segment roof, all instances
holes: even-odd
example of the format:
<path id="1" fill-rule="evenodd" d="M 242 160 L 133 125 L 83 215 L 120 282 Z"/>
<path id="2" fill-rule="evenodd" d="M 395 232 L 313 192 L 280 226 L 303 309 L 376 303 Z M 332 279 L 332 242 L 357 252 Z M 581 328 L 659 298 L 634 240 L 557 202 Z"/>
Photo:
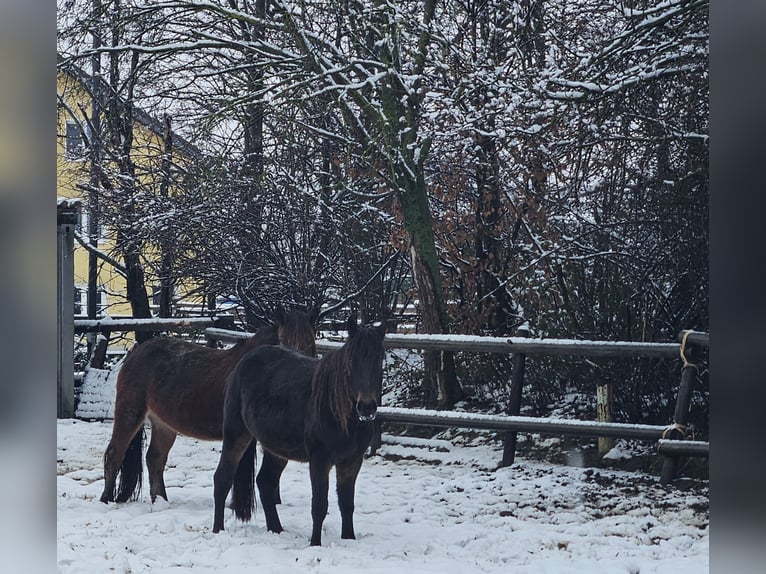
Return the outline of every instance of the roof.
<path id="1" fill-rule="evenodd" d="M 64 58 L 62 55 L 57 53 L 57 69 L 67 74 L 85 86 L 88 91 L 93 84 L 93 76 L 74 63 L 72 60 Z M 153 116 L 144 110 L 137 106 L 133 105 L 132 109 L 134 120 L 147 128 L 161 138 L 164 137 L 165 130 L 163 121 Z M 203 155 L 202 151 L 192 143 L 175 132 L 171 130 L 174 147 L 189 157 L 199 157 Z M 99 85 L 108 93 L 111 89 L 108 83 L 102 78 Z"/>

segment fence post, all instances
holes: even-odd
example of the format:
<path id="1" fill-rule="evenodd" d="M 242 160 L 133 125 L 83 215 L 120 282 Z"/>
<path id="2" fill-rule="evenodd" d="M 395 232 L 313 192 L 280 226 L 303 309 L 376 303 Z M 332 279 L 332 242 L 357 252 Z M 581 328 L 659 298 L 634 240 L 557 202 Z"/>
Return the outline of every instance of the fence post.
<path id="1" fill-rule="evenodd" d="M 376 418 L 374 422 L 374 430 L 372 439 L 370 444 L 369 451 L 370 456 L 375 455 L 377 451 L 378 451 L 382 444 L 382 423 L 380 419 Z M 382 406 L 382 393 L 378 397 L 378 404 Z"/>
<path id="2" fill-rule="evenodd" d="M 109 329 L 105 329 L 100 334 L 97 334 L 95 346 L 89 364 L 91 368 L 98 369 L 103 369 L 105 363 L 110 333 Z"/>
<path id="3" fill-rule="evenodd" d="M 219 346 L 219 339 L 213 336 L 209 335 L 206 334 L 206 346 L 212 348 L 218 348 Z"/>
<path id="4" fill-rule="evenodd" d="M 682 363 L 681 378 L 675 407 L 673 423 L 666 428 L 662 438 L 667 439 L 677 439 L 681 440 L 686 438 L 686 429 L 687 417 L 690 407 L 693 384 L 699 368 L 691 361 L 696 351 L 693 346 L 687 346 L 687 337 L 691 331 L 683 331 L 680 351 Z M 679 455 L 665 455 L 661 475 L 661 484 L 669 484 L 675 477 L 679 459 Z"/>
<path id="5" fill-rule="evenodd" d="M 235 330 L 234 317 L 220 317 L 216 316 L 218 317 L 213 317 L 213 327 L 222 329 Z M 206 333 L 206 346 L 213 348 L 219 348 L 219 339 Z"/>
<path id="6" fill-rule="evenodd" d="M 378 417 L 374 422 L 374 430 L 369 449 L 369 455 L 371 456 L 375 455 L 382 445 L 382 422 Z M 395 320 L 385 318 L 384 323 L 386 326 L 386 333 L 395 333 L 397 328 L 397 324 Z M 382 388 L 376 398 L 379 406 L 383 406 L 382 399 Z"/>
<path id="7" fill-rule="evenodd" d="M 57 205 L 57 372 L 57 418 L 72 418 L 74 414 L 74 240 L 74 231 L 77 221 L 77 202 L 61 201 Z"/>
<path id="8" fill-rule="evenodd" d="M 612 411 L 612 399 L 613 393 L 612 388 L 612 384 L 608 382 L 599 381 L 596 390 L 596 403 L 597 418 L 598 422 L 613 422 Z M 600 459 L 614 447 L 615 440 L 611 437 L 598 437 L 598 455 Z"/>
<path id="9" fill-rule="evenodd" d="M 513 416 L 519 415 L 520 411 L 525 365 L 526 354 L 521 353 L 515 353 L 512 358 L 512 372 L 509 402 L 506 413 Z M 500 466 L 503 467 L 509 466 L 514 463 L 516 449 L 517 435 L 517 431 L 507 431 L 504 436 L 504 440 L 503 457 Z M 528 337 L 529 331 L 527 326 L 521 326 L 517 331 L 517 336 L 524 338 Z"/>

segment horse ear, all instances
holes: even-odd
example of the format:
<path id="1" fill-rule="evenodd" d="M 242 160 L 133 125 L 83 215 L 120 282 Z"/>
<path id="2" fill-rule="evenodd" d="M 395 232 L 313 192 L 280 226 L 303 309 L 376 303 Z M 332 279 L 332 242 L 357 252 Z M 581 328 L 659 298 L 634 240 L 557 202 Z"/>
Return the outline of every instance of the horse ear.
<path id="1" fill-rule="evenodd" d="M 358 328 L 356 313 L 352 313 L 349 317 L 347 321 L 347 328 L 349 336 L 353 336 L 357 332 Z"/>
<path id="2" fill-rule="evenodd" d="M 284 321 L 286 316 L 286 312 L 284 308 L 283 308 L 281 304 L 277 304 L 276 308 L 275 309 L 275 318 L 277 323 L 280 324 Z"/>

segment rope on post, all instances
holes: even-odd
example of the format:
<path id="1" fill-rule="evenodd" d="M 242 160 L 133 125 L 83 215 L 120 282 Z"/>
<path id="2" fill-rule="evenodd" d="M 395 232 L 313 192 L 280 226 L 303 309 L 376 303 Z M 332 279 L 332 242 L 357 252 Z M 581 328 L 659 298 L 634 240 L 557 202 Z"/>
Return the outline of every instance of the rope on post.
<path id="1" fill-rule="evenodd" d="M 686 435 L 687 425 L 673 422 L 675 423 L 666 426 L 662 433 L 661 438 L 663 439 L 674 438 L 669 436 L 673 431 L 678 431 L 683 439 Z"/>

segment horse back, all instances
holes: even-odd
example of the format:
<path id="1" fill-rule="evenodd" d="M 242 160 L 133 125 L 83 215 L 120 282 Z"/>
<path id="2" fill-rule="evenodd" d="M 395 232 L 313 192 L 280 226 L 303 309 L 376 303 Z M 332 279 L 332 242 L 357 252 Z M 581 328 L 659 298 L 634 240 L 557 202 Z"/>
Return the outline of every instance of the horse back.
<path id="1" fill-rule="evenodd" d="M 137 409 L 143 407 L 176 431 L 185 435 L 207 440 L 219 440 L 221 436 L 222 415 L 226 380 L 243 354 L 247 351 L 247 344 L 226 349 L 216 349 L 170 337 L 162 337 L 150 340 L 139 345 L 128 354 L 118 376 L 117 389 L 117 400 L 126 403 L 134 403 Z"/>
<path id="2" fill-rule="evenodd" d="M 306 356 L 290 348 L 266 345 L 257 348 L 244 356 L 232 375 L 227 392 L 226 416 L 241 416 L 250 433 L 260 442 L 263 448 L 282 458 L 304 461 L 308 460 L 304 437 L 305 421 L 311 393 L 311 380 L 319 359 Z M 236 393 L 236 399 L 229 401 L 229 393 Z"/>

